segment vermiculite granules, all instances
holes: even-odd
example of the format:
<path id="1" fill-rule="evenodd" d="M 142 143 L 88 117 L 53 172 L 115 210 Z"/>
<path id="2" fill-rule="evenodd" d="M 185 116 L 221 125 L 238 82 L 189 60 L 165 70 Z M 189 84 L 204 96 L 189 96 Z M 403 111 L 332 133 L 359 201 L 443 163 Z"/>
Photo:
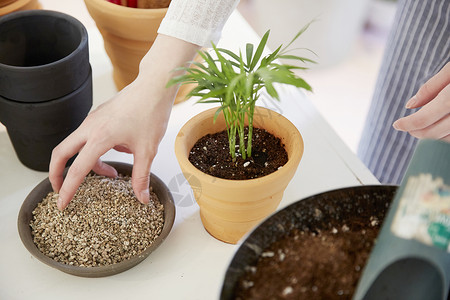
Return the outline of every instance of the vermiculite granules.
<path id="1" fill-rule="evenodd" d="M 146 249 L 160 234 L 164 225 L 163 206 L 159 201 L 155 193 L 150 192 L 150 203 L 146 205 L 140 203 L 135 196 L 131 184 L 130 176 L 120 176 L 115 179 L 94 175 L 88 175 L 77 191 L 73 199 L 64 211 L 58 211 L 56 204 L 58 194 L 51 192 L 40 202 L 33 212 L 33 219 L 30 224 L 34 242 L 42 253 L 56 261 L 71 265 L 88 267 L 101 266 L 117 263 L 136 255 Z"/>

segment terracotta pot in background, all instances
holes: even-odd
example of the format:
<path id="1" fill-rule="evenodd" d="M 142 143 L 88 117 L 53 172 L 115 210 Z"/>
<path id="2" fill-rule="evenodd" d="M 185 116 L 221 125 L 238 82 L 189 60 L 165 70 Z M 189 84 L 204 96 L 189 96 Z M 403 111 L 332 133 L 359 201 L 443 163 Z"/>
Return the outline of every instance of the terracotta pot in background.
<path id="1" fill-rule="evenodd" d="M 199 114 L 187 122 L 178 133 L 175 143 L 175 153 L 184 175 L 193 188 L 195 197 L 200 209 L 201 219 L 206 230 L 213 236 L 225 242 L 235 244 L 248 232 L 269 215 L 275 211 L 282 198 L 285 189 L 295 173 L 302 156 L 304 147 L 301 135 L 293 124 L 283 116 L 269 109 L 256 107 L 254 118 L 254 127 L 262 128 L 280 138 L 288 154 L 288 162 L 280 169 L 273 173 L 263 177 L 249 180 L 230 180 L 218 178 L 204 173 L 193 166 L 188 159 L 189 152 L 198 139 L 209 133 L 215 133 L 225 129 L 225 122 L 221 114 L 213 124 L 213 118 L 217 109 L 213 108 Z M 196 190 L 199 181 L 202 186 Z"/>
<path id="2" fill-rule="evenodd" d="M 2 16 L 10 13 L 15 11 L 26 10 L 37 9 L 41 9 L 42 7 L 38 0 L 0 0 L 0 16 Z"/>
<path id="3" fill-rule="evenodd" d="M 98 28 L 103 37 L 105 49 L 113 65 L 113 75 L 116 87 L 120 90 L 133 81 L 137 76 L 140 62 L 143 56 L 147 53 L 154 41 L 157 35 L 157 30 L 167 11 L 167 8 L 145 9 L 132 8 L 114 4 L 104 0 L 85 0 L 86 6 L 90 14 L 95 21 Z"/>
<path id="4" fill-rule="evenodd" d="M 16 1 L 18 0 L 0 0 L 0 7 L 3 7 Z"/>
<path id="5" fill-rule="evenodd" d="M 137 7 L 140 8 L 163 8 L 168 7 L 171 1 L 172 0 L 138 0 L 137 3 Z"/>
<path id="6" fill-rule="evenodd" d="M 144 55 L 147 53 L 156 38 L 159 26 L 167 11 L 168 1 L 153 1 L 154 3 L 158 2 L 164 8 L 133 8 L 115 4 L 109 2 L 104 0 L 84 0 L 89 13 L 94 20 L 103 38 L 106 52 L 110 59 L 113 66 L 113 78 L 117 89 L 120 90 L 129 84 L 137 77 L 139 70 L 139 64 Z M 185 96 L 188 91 L 186 87 L 181 87 L 175 99 L 175 104 L 185 100 Z"/>

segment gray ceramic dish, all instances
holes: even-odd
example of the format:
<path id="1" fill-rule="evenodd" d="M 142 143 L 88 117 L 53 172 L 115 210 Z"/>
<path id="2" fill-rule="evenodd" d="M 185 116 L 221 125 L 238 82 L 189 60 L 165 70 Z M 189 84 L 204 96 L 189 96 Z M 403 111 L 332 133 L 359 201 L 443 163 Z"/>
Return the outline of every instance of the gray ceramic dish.
<path id="1" fill-rule="evenodd" d="M 19 235 L 23 243 L 30 253 L 39 260 L 47 265 L 69 274 L 84 277 L 101 277 L 113 275 L 127 270 L 137 265 L 149 256 L 167 237 L 172 228 L 175 217 L 175 208 L 173 198 L 166 185 L 155 175 L 151 174 L 150 180 L 150 184 L 153 190 L 157 195 L 160 201 L 164 206 L 164 224 L 162 232 L 150 246 L 140 254 L 124 261 L 111 265 L 95 267 L 81 267 L 60 263 L 44 255 L 34 244 L 30 226 L 29 225 L 32 218 L 32 212 L 40 201 L 52 190 L 50 182 L 48 178 L 44 180 L 35 187 L 25 199 L 19 212 L 18 219 L 18 227 Z M 126 175 L 131 175 L 132 165 L 118 162 L 107 162 L 108 164 L 114 166 L 119 173 Z"/>

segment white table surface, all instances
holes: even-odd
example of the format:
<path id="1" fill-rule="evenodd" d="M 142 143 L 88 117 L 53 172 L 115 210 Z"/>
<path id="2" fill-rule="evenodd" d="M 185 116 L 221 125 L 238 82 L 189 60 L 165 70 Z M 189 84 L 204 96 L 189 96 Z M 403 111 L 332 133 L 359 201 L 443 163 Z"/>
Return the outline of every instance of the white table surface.
<path id="1" fill-rule="evenodd" d="M 191 189 L 184 181 L 173 151 L 174 139 L 180 127 L 192 116 L 210 106 L 202 104 L 194 105 L 194 99 L 174 106 L 166 135 L 160 145 L 159 151 L 151 170 L 168 185 L 174 196 L 176 204 L 176 219 L 172 230 L 166 241 L 142 263 L 127 271 L 114 276 L 90 279 L 69 275 L 47 266 L 36 259 L 27 251 L 20 240 L 17 229 L 17 217 L 22 202 L 35 185 L 48 176 L 48 173 L 29 170 L 18 161 L 5 130 L 0 128 L 0 299 L 195 299 L 217 299 L 226 269 L 239 245 L 226 244 L 211 237 L 204 229 L 200 220 L 198 207 L 193 200 Z M 274 104 L 265 100 L 260 105 L 271 107 L 282 113 L 297 126 L 303 137 L 305 145 L 304 155 L 296 173 L 286 190 L 282 201 L 278 209 L 307 196 L 337 188 L 360 185 L 380 184 L 376 179 L 340 139 L 301 91 L 290 87 L 281 87 L 280 92 L 282 101 Z M 113 96 L 116 92 L 111 73 L 112 67 L 103 47 L 103 40 L 93 22 L 82 8 L 83 15 L 75 15 L 80 10 L 68 10 L 84 23 L 89 32 L 90 58 L 93 71 L 94 93 L 94 107 Z M 248 41 L 257 43 L 259 39 L 238 12 L 234 12 L 226 24 L 220 44 L 229 47 L 242 47 Z M 110 151 L 102 158 L 132 163 L 131 155 Z M 63 10 L 50 5 L 57 1 L 42 0 L 45 9 Z M 83 1 L 75 1 L 81 6 Z"/>

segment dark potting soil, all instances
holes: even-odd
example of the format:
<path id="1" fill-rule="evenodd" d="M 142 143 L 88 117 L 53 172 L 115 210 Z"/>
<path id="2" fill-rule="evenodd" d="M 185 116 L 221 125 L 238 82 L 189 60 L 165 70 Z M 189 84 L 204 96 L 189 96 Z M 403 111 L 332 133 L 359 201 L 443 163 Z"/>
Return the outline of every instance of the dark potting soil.
<path id="1" fill-rule="evenodd" d="M 334 228 L 323 231 L 312 232 L 295 229 L 287 236 L 275 242 L 268 248 L 263 251 L 256 266 L 247 267 L 245 275 L 240 279 L 236 291 L 236 299 L 313 299 L 317 300 L 324 299 L 330 300 L 337 299 L 351 299 L 375 241 L 381 226 L 377 218 L 373 218 L 364 226 L 351 226 L 344 225 L 340 228 Z"/>
<path id="2" fill-rule="evenodd" d="M 230 154 L 227 133 L 225 130 L 214 134 L 208 134 L 198 140 L 191 150 L 189 156 L 189 161 L 197 168 L 203 172 L 219 178 L 238 180 L 258 178 L 274 172 L 284 165 L 288 160 L 288 155 L 281 142 L 281 140 L 263 129 L 254 128 L 252 138 L 252 156 L 244 160 L 236 148 L 236 160 L 233 162 Z M 248 128 L 245 129 L 245 139 L 247 139 Z M 238 137 L 235 145 L 239 145 Z"/>

